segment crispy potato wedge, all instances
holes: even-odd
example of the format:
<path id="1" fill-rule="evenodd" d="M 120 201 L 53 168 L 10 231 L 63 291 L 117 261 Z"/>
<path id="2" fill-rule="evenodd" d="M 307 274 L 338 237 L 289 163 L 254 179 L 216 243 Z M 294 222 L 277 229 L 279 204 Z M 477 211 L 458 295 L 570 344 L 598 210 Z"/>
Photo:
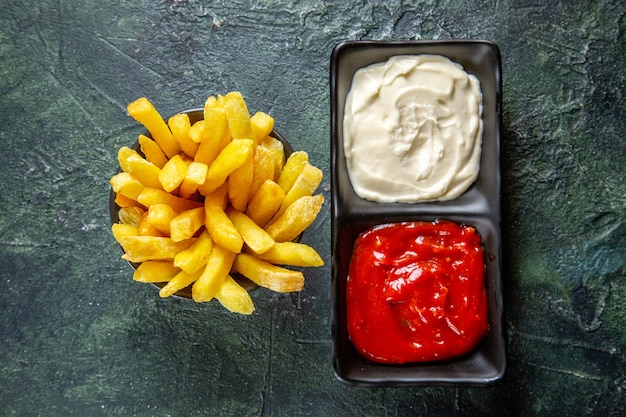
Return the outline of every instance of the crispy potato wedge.
<path id="1" fill-rule="evenodd" d="M 304 277 L 302 273 L 277 266 L 246 253 L 242 253 L 237 255 L 233 264 L 233 270 L 246 277 L 260 286 L 278 292 L 291 292 L 303 290 L 304 282 Z"/>
<path id="2" fill-rule="evenodd" d="M 227 309 L 232 312 L 247 315 L 252 314 L 255 310 L 253 302 L 248 292 L 242 287 L 229 275 L 228 275 L 215 295 L 215 298 Z"/>
<path id="3" fill-rule="evenodd" d="M 265 229 L 276 242 L 282 242 L 291 241 L 303 232 L 316 218 L 324 202 L 324 198 L 321 194 L 314 196 L 304 196 L 297 200 L 274 222 Z"/>

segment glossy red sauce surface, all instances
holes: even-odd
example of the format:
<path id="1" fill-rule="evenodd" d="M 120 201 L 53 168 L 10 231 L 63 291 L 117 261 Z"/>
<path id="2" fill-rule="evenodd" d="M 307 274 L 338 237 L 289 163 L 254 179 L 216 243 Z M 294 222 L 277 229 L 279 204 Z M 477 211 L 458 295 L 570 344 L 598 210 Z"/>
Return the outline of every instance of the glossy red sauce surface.
<path id="1" fill-rule="evenodd" d="M 474 228 L 447 221 L 440 220 L 435 222 L 406 222 L 381 225 L 370 229 L 360 235 L 355 243 L 347 284 L 347 314 L 350 339 L 361 355 L 373 361 L 383 363 L 401 363 L 443 360 L 459 356 L 473 349 L 482 339 L 488 328 L 484 256 L 480 237 Z"/>

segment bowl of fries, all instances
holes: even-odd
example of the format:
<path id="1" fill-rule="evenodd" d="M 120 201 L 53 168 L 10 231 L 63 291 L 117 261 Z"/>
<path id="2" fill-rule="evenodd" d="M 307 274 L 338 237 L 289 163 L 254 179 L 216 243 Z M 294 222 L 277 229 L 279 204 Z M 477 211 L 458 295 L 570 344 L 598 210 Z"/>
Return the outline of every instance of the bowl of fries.
<path id="1" fill-rule="evenodd" d="M 161 297 L 180 296 L 200 303 L 216 299 L 228 310 L 242 314 L 250 314 L 255 310 L 249 292 L 258 286 L 279 292 L 300 291 L 304 285 L 303 268 L 321 266 L 324 262 L 313 247 L 300 242 L 301 235 L 315 220 L 324 202 L 322 194 L 313 195 L 323 179 L 322 171 L 310 163 L 306 152 L 293 150 L 287 141 L 273 129 L 274 119 L 262 111 L 250 115 L 241 93 L 232 91 L 224 96 L 208 97 L 203 108 L 183 111 L 164 120 L 148 99 L 141 97 L 128 105 L 128 114 L 146 128 L 132 147 L 122 146 L 118 152 L 119 171 L 111 178 L 110 209 L 113 235 L 123 252 L 122 257 L 133 266 L 133 280 L 157 285 Z"/>

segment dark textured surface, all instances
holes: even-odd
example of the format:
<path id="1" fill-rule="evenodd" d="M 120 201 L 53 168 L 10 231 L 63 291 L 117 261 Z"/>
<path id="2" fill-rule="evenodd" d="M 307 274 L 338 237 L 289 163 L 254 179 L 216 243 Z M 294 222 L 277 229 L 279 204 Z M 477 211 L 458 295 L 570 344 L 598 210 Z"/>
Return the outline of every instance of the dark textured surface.
<path id="1" fill-rule="evenodd" d="M 6 0 L 0 18 L 0 108 L 2 112 L 0 166 L 0 415 L 127 416 L 370 416 L 402 417 L 420 415 L 626 415 L 626 140 L 626 4 L 616 1 L 547 2 L 531 1 L 337 3 L 305 0 L 299 1 L 57 1 L 23 2 Z M 277 120 L 276 128 L 297 148 L 306 150 L 327 175 L 321 187 L 329 198 L 329 56 L 334 45 L 345 39 L 450 39 L 481 38 L 496 42 L 502 51 L 504 77 L 503 188 L 504 279 L 509 368 L 503 382 L 487 389 L 429 388 L 373 389 L 349 388 L 336 381 L 332 371 L 330 335 L 330 224 L 328 204 L 305 241 L 314 244 L 327 261 L 326 267 L 309 271 L 304 292 L 281 296 L 258 290 L 252 294 L 258 311 L 246 318 L 226 313 L 217 303 L 199 305 L 176 299 L 161 301 L 152 286 L 134 283 L 108 229 L 108 178 L 116 171 L 116 148 L 132 143 L 141 129 L 125 113 L 125 104 L 144 94 L 165 114 L 201 105 L 207 95 L 239 89 L 252 109 L 270 112 Z"/>

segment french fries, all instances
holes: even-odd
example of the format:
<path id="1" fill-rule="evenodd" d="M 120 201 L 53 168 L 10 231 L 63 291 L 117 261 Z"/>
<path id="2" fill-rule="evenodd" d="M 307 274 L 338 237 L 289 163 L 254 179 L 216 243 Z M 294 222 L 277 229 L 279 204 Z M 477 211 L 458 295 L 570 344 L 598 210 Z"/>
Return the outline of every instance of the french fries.
<path id="1" fill-rule="evenodd" d="M 134 273 L 133 278 L 135 281 L 147 283 L 162 282 L 169 282 L 180 270 L 170 261 L 164 260 L 144 261 L 138 266 Z"/>
<path id="2" fill-rule="evenodd" d="M 163 189 L 168 192 L 172 192 L 178 188 L 186 177 L 187 169 L 187 165 L 180 155 L 175 155 L 163 167 L 158 176 L 159 182 Z"/>
<path id="3" fill-rule="evenodd" d="M 130 116 L 143 125 L 150 132 L 152 137 L 162 150 L 167 157 L 170 158 L 181 152 L 181 148 L 175 140 L 170 130 L 167 125 L 151 102 L 146 98 L 139 98 L 127 106 L 127 110 Z"/>
<path id="4" fill-rule="evenodd" d="M 320 194 L 315 196 L 304 196 L 300 198 L 287 208 L 283 214 L 274 222 L 267 226 L 266 230 L 273 239 L 278 242 L 285 242 L 294 240 L 299 235 L 309 226 L 313 223 L 322 207 L 325 198 Z"/>
<path id="5" fill-rule="evenodd" d="M 259 259 L 267 261 L 273 264 L 306 267 L 316 267 L 323 266 L 324 262 L 320 255 L 311 247 L 305 244 L 293 242 L 275 242 L 270 249 L 262 253 L 256 254 Z"/>
<path id="6" fill-rule="evenodd" d="M 277 266 L 257 258 L 249 254 L 238 254 L 233 265 L 235 271 L 240 273 L 254 282 L 258 285 L 272 290 L 278 292 L 287 292 L 300 291 L 304 285 L 304 278 L 302 272 L 290 270 L 282 267 Z"/>
<path id="7" fill-rule="evenodd" d="M 248 292 L 242 287 L 229 275 L 220 287 L 218 291 L 215 295 L 215 298 L 226 308 L 230 311 L 233 312 L 246 315 L 252 314 L 255 308 L 252 300 Z"/>
<path id="8" fill-rule="evenodd" d="M 180 242 L 175 242 L 167 237 L 139 236 L 122 236 L 118 241 L 125 253 L 122 258 L 131 262 L 137 263 L 152 260 L 173 260 L 176 255 L 182 250 L 186 249 L 194 243 L 195 239 L 190 239 Z"/>
<path id="9" fill-rule="evenodd" d="M 122 258 L 136 265 L 133 280 L 145 283 L 161 283 L 160 297 L 169 297 L 188 287 L 195 302 L 207 302 L 215 298 L 227 311 L 251 315 L 255 308 L 250 293 L 237 282 L 236 276 L 246 277 L 258 285 L 279 292 L 300 291 L 304 285 L 304 273 L 288 267 L 319 267 L 325 263 L 312 246 L 293 242 L 318 216 L 324 201 L 322 194 L 314 195 L 322 180 L 322 171 L 312 165 L 305 151 L 297 151 L 286 157 L 283 142 L 271 136 L 274 125 L 273 117 L 260 111 L 251 116 L 241 93 L 231 92 L 223 96 L 211 96 L 205 101 L 202 119 L 193 121 L 184 113 L 174 115 L 165 121 L 147 98 L 141 98 L 128 105 L 128 114 L 145 127 L 150 135 L 138 135 L 138 148 L 121 147 L 117 155 L 120 170 L 110 181 L 118 211 L 119 222 L 112 225 L 112 234 L 123 250 Z"/>

